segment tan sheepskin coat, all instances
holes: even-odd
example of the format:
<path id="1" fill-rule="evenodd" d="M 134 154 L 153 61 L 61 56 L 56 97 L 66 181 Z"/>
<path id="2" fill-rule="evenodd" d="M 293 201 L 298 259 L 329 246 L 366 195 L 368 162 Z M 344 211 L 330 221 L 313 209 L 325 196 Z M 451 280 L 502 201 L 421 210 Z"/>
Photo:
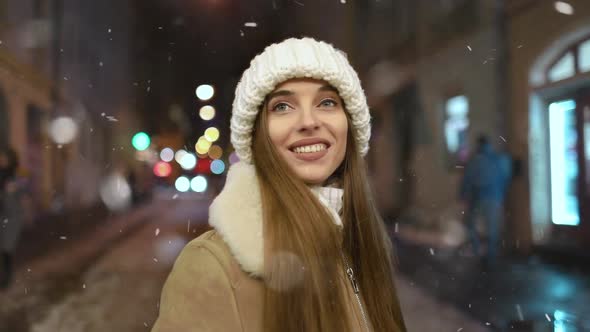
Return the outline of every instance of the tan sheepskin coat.
<path id="1" fill-rule="evenodd" d="M 229 170 L 225 187 L 210 207 L 209 222 L 215 230 L 207 232 L 187 244 L 177 259 L 163 289 L 160 302 L 159 316 L 151 332 L 184 332 L 195 331 L 225 332 L 232 331 L 255 332 L 262 331 L 264 284 L 260 277 L 263 271 L 263 243 L 261 198 L 254 167 L 240 162 L 233 165 Z M 346 284 L 348 318 L 354 331 L 366 331 L 357 300 L 350 284 L 344 276 L 344 270 L 342 281 Z"/>

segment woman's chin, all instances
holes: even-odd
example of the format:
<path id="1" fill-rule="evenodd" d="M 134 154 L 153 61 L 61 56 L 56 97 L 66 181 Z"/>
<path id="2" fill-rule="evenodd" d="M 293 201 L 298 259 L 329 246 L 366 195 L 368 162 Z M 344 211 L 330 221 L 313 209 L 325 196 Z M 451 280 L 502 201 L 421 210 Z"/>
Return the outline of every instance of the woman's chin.
<path id="1" fill-rule="evenodd" d="M 295 172 L 298 177 L 307 184 L 310 185 L 320 185 L 324 183 L 329 177 L 330 173 L 328 172 L 324 172 L 314 171 L 312 167 L 310 167 L 304 170 L 296 170 Z"/>

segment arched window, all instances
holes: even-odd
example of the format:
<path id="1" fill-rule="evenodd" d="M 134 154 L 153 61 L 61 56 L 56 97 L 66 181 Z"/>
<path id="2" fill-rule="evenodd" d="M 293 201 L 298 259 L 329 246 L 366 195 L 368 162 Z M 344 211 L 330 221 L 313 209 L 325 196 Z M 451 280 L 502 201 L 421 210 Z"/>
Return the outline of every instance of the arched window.
<path id="1" fill-rule="evenodd" d="M 575 43 L 569 47 L 563 52 L 547 67 L 546 74 L 546 82 L 555 82 L 567 79 L 577 75 L 590 71 L 590 38 L 587 38 L 579 42 Z"/>

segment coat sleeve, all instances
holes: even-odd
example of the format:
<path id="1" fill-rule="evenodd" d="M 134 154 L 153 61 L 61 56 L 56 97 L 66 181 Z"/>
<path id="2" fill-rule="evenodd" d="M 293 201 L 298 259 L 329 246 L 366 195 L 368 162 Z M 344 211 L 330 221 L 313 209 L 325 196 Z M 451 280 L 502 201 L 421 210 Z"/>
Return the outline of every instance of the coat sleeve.
<path id="1" fill-rule="evenodd" d="M 225 269 L 213 252 L 203 246 L 191 243 L 183 249 L 164 285 L 160 301 L 159 316 L 151 332 L 174 332 L 207 331 L 215 332 L 236 331 L 242 331 L 242 328 L 232 287 Z"/>

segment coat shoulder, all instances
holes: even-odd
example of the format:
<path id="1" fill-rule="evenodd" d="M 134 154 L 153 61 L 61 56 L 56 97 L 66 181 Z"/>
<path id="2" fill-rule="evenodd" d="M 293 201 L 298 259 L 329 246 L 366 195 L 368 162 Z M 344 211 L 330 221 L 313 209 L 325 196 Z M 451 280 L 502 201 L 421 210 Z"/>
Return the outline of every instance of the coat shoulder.
<path id="1" fill-rule="evenodd" d="M 243 273 L 238 263 L 232 254 L 228 246 L 216 230 L 209 230 L 188 243 L 183 250 L 188 253 L 198 251 L 192 249 L 205 249 L 215 258 L 227 275 L 232 285 L 236 284 Z"/>

